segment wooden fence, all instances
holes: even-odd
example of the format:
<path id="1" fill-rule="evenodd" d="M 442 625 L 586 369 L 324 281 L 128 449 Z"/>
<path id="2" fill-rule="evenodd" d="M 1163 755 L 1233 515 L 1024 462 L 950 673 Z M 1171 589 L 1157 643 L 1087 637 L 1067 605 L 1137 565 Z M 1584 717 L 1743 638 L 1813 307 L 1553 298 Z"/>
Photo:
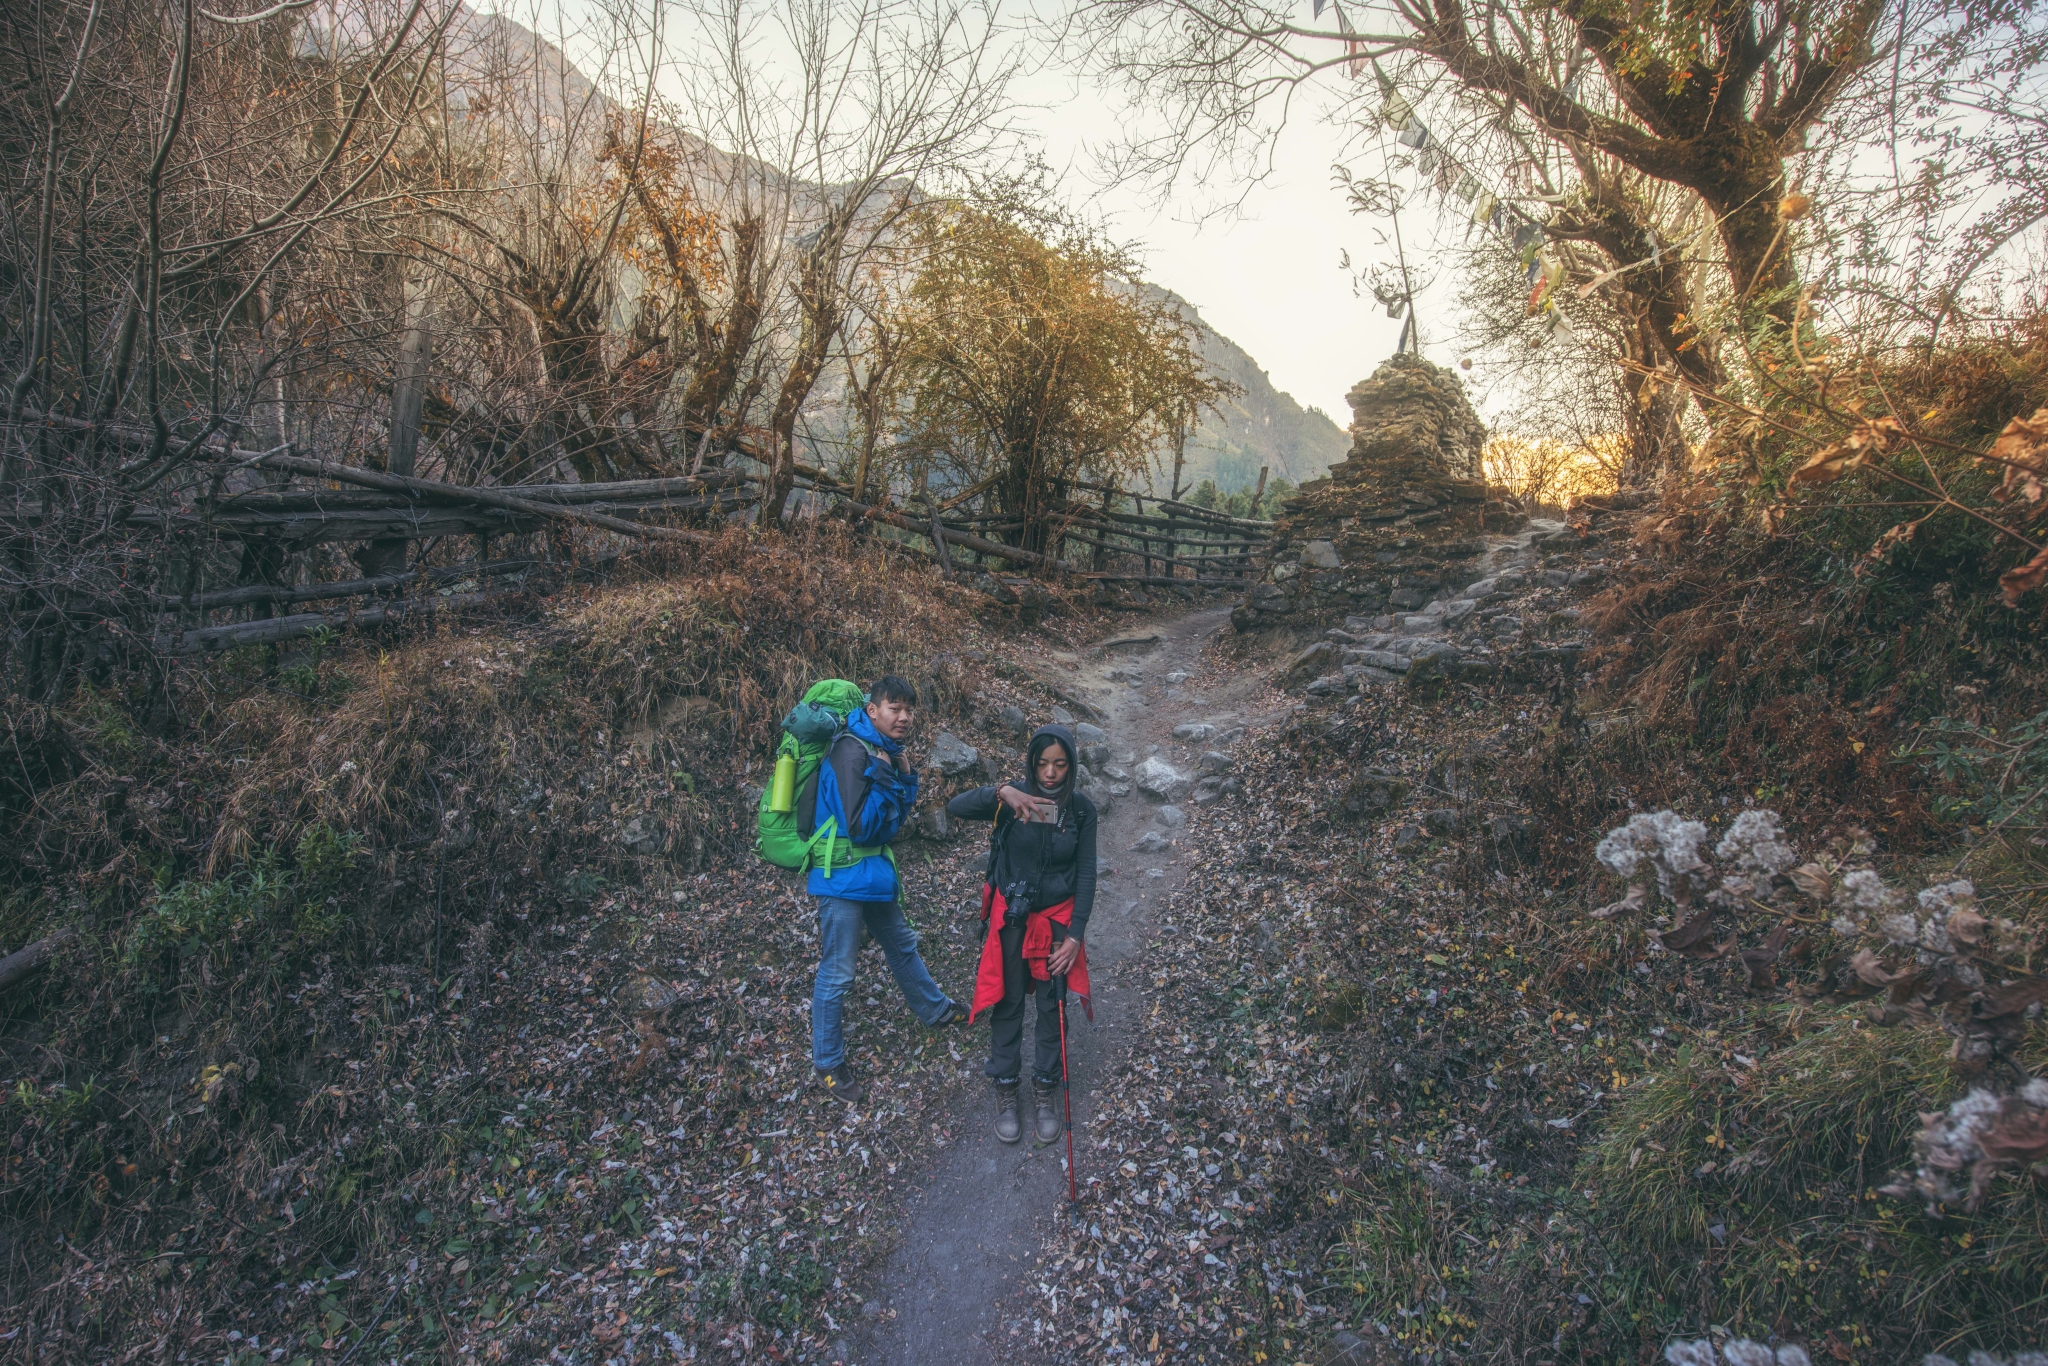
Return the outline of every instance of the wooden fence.
<path id="1" fill-rule="evenodd" d="M 393 623 L 488 600 L 506 589 L 594 571 L 557 553 L 553 537 L 538 550 L 491 559 L 492 544 L 569 524 L 639 538 L 709 541 L 724 520 L 759 503 L 762 480 L 746 468 L 711 468 L 693 476 L 612 483 L 499 486 L 460 485 L 298 456 L 288 450 L 246 451 L 215 442 L 202 457 L 253 487 L 229 489 L 225 479 L 195 482 L 188 493 L 123 505 L 119 527 L 199 543 L 241 543 L 242 581 L 222 588 L 192 580 L 184 593 L 160 593 L 143 605 L 156 616 L 151 642 L 164 653 L 187 654 L 289 640 L 325 628 Z M 1009 568 L 1051 578 L 1181 588 L 1238 587 L 1262 565 L 1271 525 L 1145 494 L 1079 484 L 1051 507 L 1035 550 L 1011 543 L 1024 524 L 971 503 L 991 501 L 986 485 L 938 501 L 921 493 L 865 504 L 831 474 L 798 464 L 797 480 L 827 515 L 871 523 L 901 552 L 933 562 L 948 574 Z M 286 566 L 315 546 L 356 543 L 360 576 L 321 582 L 282 583 Z M 424 566 L 408 548 L 423 541 L 440 551 L 452 538 L 476 538 L 473 558 Z M 0 509 L 0 527 L 18 537 L 47 520 L 40 504 L 28 499 Z"/>

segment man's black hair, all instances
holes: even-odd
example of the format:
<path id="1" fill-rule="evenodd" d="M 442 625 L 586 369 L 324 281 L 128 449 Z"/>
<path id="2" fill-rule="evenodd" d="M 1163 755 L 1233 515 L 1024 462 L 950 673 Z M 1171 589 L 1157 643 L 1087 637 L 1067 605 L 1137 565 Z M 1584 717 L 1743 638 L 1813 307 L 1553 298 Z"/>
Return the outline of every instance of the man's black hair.
<path id="1" fill-rule="evenodd" d="M 902 677 L 892 674 L 880 676 L 868 689 L 867 702 L 876 704 L 887 701 L 903 702 L 914 706 L 918 703 L 916 688 Z"/>

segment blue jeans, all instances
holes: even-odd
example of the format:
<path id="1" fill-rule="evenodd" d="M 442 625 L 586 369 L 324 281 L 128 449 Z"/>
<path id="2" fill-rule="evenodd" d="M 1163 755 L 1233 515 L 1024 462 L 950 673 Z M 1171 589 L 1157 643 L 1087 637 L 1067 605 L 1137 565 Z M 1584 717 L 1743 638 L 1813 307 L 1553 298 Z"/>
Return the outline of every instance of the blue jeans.
<path id="1" fill-rule="evenodd" d="M 812 1000 L 813 1065 L 821 1070 L 836 1067 L 844 1060 L 843 1001 L 853 983 L 862 923 L 884 952 L 891 971 L 909 1007 L 920 1021 L 930 1026 L 943 1015 L 951 1000 L 936 986 L 918 951 L 918 938 L 905 919 L 897 902 L 856 902 L 834 897 L 815 898 L 819 916 L 820 956 Z"/>

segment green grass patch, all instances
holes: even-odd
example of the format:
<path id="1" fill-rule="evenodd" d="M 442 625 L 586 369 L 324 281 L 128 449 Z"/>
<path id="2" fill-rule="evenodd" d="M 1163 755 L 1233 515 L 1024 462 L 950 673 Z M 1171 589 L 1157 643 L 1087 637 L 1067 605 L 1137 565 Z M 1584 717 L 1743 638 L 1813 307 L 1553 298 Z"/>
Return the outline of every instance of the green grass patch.
<path id="1" fill-rule="evenodd" d="M 1616 1327 L 1652 1323 L 1689 1331 L 1719 1323 L 1739 1332 L 1766 1332 L 1787 1317 L 1879 1360 L 1962 1345 L 1979 1348 L 2021 1346 L 2015 1326 L 2039 1322 L 2048 1277 L 2048 1220 L 2032 1180 L 2003 1177 L 1979 1215 L 1933 1219 L 1916 1206 L 1878 1193 L 1896 1170 L 1911 1165 L 1919 1113 L 1960 1091 L 1946 1063 L 1946 1037 L 1929 1029 L 1874 1029 L 1846 1010 L 1800 1019 L 1777 1007 L 1778 1023 L 1800 1037 L 1746 1066 L 1717 1050 L 1693 1055 L 1624 1091 L 1603 1134 L 1582 1159 L 1576 1184 L 1593 1194 L 1593 1234 L 1627 1275 L 1609 1276 L 1600 1315 Z M 2037 1067 L 2048 1055 L 2037 1030 L 2024 1061 Z"/>

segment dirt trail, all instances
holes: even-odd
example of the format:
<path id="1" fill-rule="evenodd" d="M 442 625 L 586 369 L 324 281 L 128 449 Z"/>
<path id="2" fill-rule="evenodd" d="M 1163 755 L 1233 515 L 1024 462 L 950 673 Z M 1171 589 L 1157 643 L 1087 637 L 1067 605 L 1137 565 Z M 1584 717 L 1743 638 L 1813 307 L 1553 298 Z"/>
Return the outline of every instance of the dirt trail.
<path id="1" fill-rule="evenodd" d="M 846 1366 L 949 1366 L 997 1358 L 1003 1351 L 992 1339 L 999 1307 L 1036 1264 L 1047 1219 L 1066 1194 L 1065 1142 L 1037 1149 L 1030 1139 L 1030 1091 L 1024 1093 L 1026 1137 L 1017 1146 L 1004 1145 L 993 1136 L 991 1099 L 978 1079 L 966 1094 L 962 1138 L 945 1152 L 907 1212 L 905 1225 L 883 1271 L 875 1312 L 845 1347 Z M 1197 673 L 1200 651 L 1229 620 L 1226 608 L 1131 627 L 1070 655 L 1056 654 L 1045 661 L 1047 677 L 1099 710 L 1119 770 L 1130 770 L 1154 752 L 1192 775 L 1195 759 L 1217 741 L 1194 744 L 1173 739 L 1174 726 L 1193 721 L 1216 723 L 1219 731 L 1260 721 L 1237 710 L 1260 690 L 1249 674 L 1207 680 Z M 1109 870 L 1100 882 L 1087 943 L 1096 991 L 1092 1026 L 1075 1007 L 1069 1014 L 1069 1052 L 1076 1148 L 1080 1153 L 1094 1109 L 1093 1080 L 1106 1075 L 1144 1003 L 1141 993 L 1105 970 L 1147 944 L 1156 910 L 1181 884 L 1191 825 L 1171 826 L 1135 787 L 1115 800 L 1101 827 L 1098 849 Z M 977 1024 L 961 1042 L 961 1052 L 977 1058 L 986 1052 L 986 1024 Z M 1173 846 L 1140 853 L 1131 848 L 1147 831 L 1158 831 Z"/>

